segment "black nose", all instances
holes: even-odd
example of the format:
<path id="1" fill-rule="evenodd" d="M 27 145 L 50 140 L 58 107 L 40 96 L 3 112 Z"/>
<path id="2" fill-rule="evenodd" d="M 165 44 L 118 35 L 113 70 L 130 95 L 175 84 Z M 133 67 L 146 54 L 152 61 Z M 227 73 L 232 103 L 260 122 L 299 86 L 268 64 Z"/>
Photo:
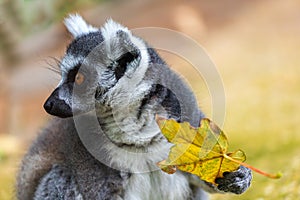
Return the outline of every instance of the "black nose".
<path id="1" fill-rule="evenodd" d="M 47 100 L 44 104 L 44 106 L 43 106 L 47 113 L 50 113 L 53 107 L 53 102 L 51 102 L 48 98 Z"/>
<path id="2" fill-rule="evenodd" d="M 63 100 L 59 99 L 59 95 L 58 94 L 59 88 L 56 88 L 46 101 L 43 106 L 47 113 L 63 118 L 69 117 L 73 116 L 71 107 Z"/>

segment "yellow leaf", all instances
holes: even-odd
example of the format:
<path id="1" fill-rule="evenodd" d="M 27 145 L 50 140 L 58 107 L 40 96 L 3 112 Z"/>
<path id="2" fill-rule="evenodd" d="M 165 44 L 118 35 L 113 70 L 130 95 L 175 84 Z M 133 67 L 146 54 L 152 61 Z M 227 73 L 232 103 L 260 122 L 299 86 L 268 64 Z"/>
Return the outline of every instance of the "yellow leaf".
<path id="1" fill-rule="evenodd" d="M 165 160 L 157 164 L 164 171 L 168 173 L 174 173 L 177 169 L 194 174 L 200 177 L 201 179 L 211 183 L 215 183 L 215 179 L 222 177 L 224 172 L 231 172 L 237 170 L 240 165 L 237 163 L 224 157 L 224 155 L 231 158 L 242 162 L 245 161 L 246 157 L 243 151 L 239 150 L 232 153 L 227 153 L 228 144 L 227 139 L 223 131 L 208 119 L 205 118 L 201 120 L 201 125 L 197 128 L 191 127 L 188 122 L 178 123 L 173 119 L 166 119 L 157 117 L 157 122 L 161 130 L 161 131 L 168 141 L 174 144 L 170 150 L 169 157 Z"/>
<path id="2" fill-rule="evenodd" d="M 232 172 L 238 169 L 240 165 L 250 168 L 250 169 L 270 178 L 281 178 L 281 173 L 273 174 L 269 174 L 245 163 L 246 157 L 245 153 L 241 150 L 237 150 L 232 153 L 227 153 L 228 145 L 228 141 L 223 131 L 215 124 L 207 118 L 203 118 L 201 121 L 200 127 L 194 128 L 187 122 L 179 123 L 172 119 L 165 119 L 158 116 L 156 120 L 162 133 L 170 143 L 175 144 L 171 148 L 167 159 L 157 163 L 160 168 L 167 173 L 171 174 L 176 172 L 177 169 L 194 174 L 206 181 L 215 184 L 216 178 L 222 178 L 224 172 Z"/>

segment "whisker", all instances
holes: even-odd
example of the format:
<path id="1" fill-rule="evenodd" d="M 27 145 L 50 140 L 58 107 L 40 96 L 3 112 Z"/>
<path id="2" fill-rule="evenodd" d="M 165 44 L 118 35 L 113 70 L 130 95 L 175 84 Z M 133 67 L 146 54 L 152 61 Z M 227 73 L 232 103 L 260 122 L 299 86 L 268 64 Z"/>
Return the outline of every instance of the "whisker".
<path id="1" fill-rule="evenodd" d="M 51 71 L 60 75 L 60 70 L 58 70 L 52 67 L 52 66 L 48 66 L 45 68 Z"/>
<path id="2" fill-rule="evenodd" d="M 49 57 L 51 60 L 48 59 L 47 61 L 45 58 L 45 62 L 46 62 L 48 66 L 46 68 L 52 71 L 53 72 L 58 74 L 61 75 L 61 67 L 60 69 L 61 62 L 60 60 L 54 57 Z"/>

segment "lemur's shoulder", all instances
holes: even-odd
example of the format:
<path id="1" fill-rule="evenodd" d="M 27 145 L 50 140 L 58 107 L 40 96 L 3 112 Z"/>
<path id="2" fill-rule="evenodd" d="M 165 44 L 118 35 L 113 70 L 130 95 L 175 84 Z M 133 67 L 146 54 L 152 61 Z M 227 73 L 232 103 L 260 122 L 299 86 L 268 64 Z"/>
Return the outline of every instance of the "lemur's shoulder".
<path id="1" fill-rule="evenodd" d="M 39 134 L 37 138 L 29 148 L 22 161 L 20 172 L 17 177 L 17 188 L 19 188 L 16 195 L 17 195 L 18 199 L 31 199 L 41 178 L 50 171 L 54 163 L 65 163 L 65 154 L 63 145 L 69 145 L 70 141 L 66 139 L 71 132 L 66 131 L 68 126 L 72 126 L 72 123 L 66 123 L 66 120 L 60 119 L 52 119 L 47 125 Z"/>
<path id="2" fill-rule="evenodd" d="M 76 191 L 87 190 L 84 195 L 89 199 L 98 199 L 97 195 L 100 194 L 106 197 L 113 194 L 119 195 L 122 191 L 122 183 L 123 179 L 118 171 L 109 168 L 92 157 L 83 145 L 78 137 L 73 118 L 61 119 L 55 118 L 49 122 L 45 128 L 41 132 L 30 148 L 23 160 L 22 167 L 17 178 L 18 189 L 17 194 L 18 199 L 33 199 L 34 196 L 44 199 L 45 195 L 49 198 L 54 197 L 55 194 L 48 194 L 47 187 L 53 187 L 54 184 L 58 188 L 67 186 L 65 184 L 70 178 L 69 188 L 70 186 L 69 192 L 76 187 Z M 115 185 L 111 191 L 109 184 Z M 96 181 L 91 182 L 92 178 Z M 97 181 L 99 180 L 107 180 L 105 181 Z M 49 188 L 52 192 L 54 191 Z"/>

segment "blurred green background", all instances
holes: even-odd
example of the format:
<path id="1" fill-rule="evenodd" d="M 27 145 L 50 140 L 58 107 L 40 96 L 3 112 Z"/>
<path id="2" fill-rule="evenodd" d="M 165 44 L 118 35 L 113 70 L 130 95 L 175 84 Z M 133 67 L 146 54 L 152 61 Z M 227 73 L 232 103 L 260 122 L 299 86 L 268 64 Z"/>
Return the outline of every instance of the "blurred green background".
<path id="1" fill-rule="evenodd" d="M 78 12 L 94 25 L 101 26 L 109 16 L 130 28 L 154 26 L 173 29 L 191 36 L 205 48 L 217 67 L 223 80 L 226 97 L 226 114 L 224 126 L 232 149 L 242 148 L 248 156 L 247 163 L 269 172 L 282 171 L 283 177 L 279 180 L 271 180 L 255 173 L 251 187 L 244 195 L 211 195 L 212 199 L 239 199 L 243 200 L 284 199 L 300 199 L 300 151 L 299 147 L 300 141 L 299 115 L 300 111 L 300 61 L 299 57 L 300 43 L 300 0 L 254 0 L 250 1 L 228 0 L 167 0 L 163 1 L 153 0 L 135 1 L 107 0 L 89 1 L 77 0 L 71 1 L 45 0 L 41 1 L 37 0 L 18 1 L 0 0 L 0 141 L 0 200 L 13 199 L 15 176 L 22 156 L 49 116 L 44 111 L 42 106 L 47 96 L 59 81 L 59 76 L 46 68 L 50 65 L 56 65 L 53 58 L 60 58 L 71 39 L 62 24 L 62 20 L 69 12 Z M 198 97 L 200 107 L 210 116 L 212 108 L 210 96 L 203 80 L 192 80 L 192 85 Z M 164 55 L 166 59 L 177 72 L 183 73 L 186 79 L 193 76 L 192 66 L 171 56 Z"/>

